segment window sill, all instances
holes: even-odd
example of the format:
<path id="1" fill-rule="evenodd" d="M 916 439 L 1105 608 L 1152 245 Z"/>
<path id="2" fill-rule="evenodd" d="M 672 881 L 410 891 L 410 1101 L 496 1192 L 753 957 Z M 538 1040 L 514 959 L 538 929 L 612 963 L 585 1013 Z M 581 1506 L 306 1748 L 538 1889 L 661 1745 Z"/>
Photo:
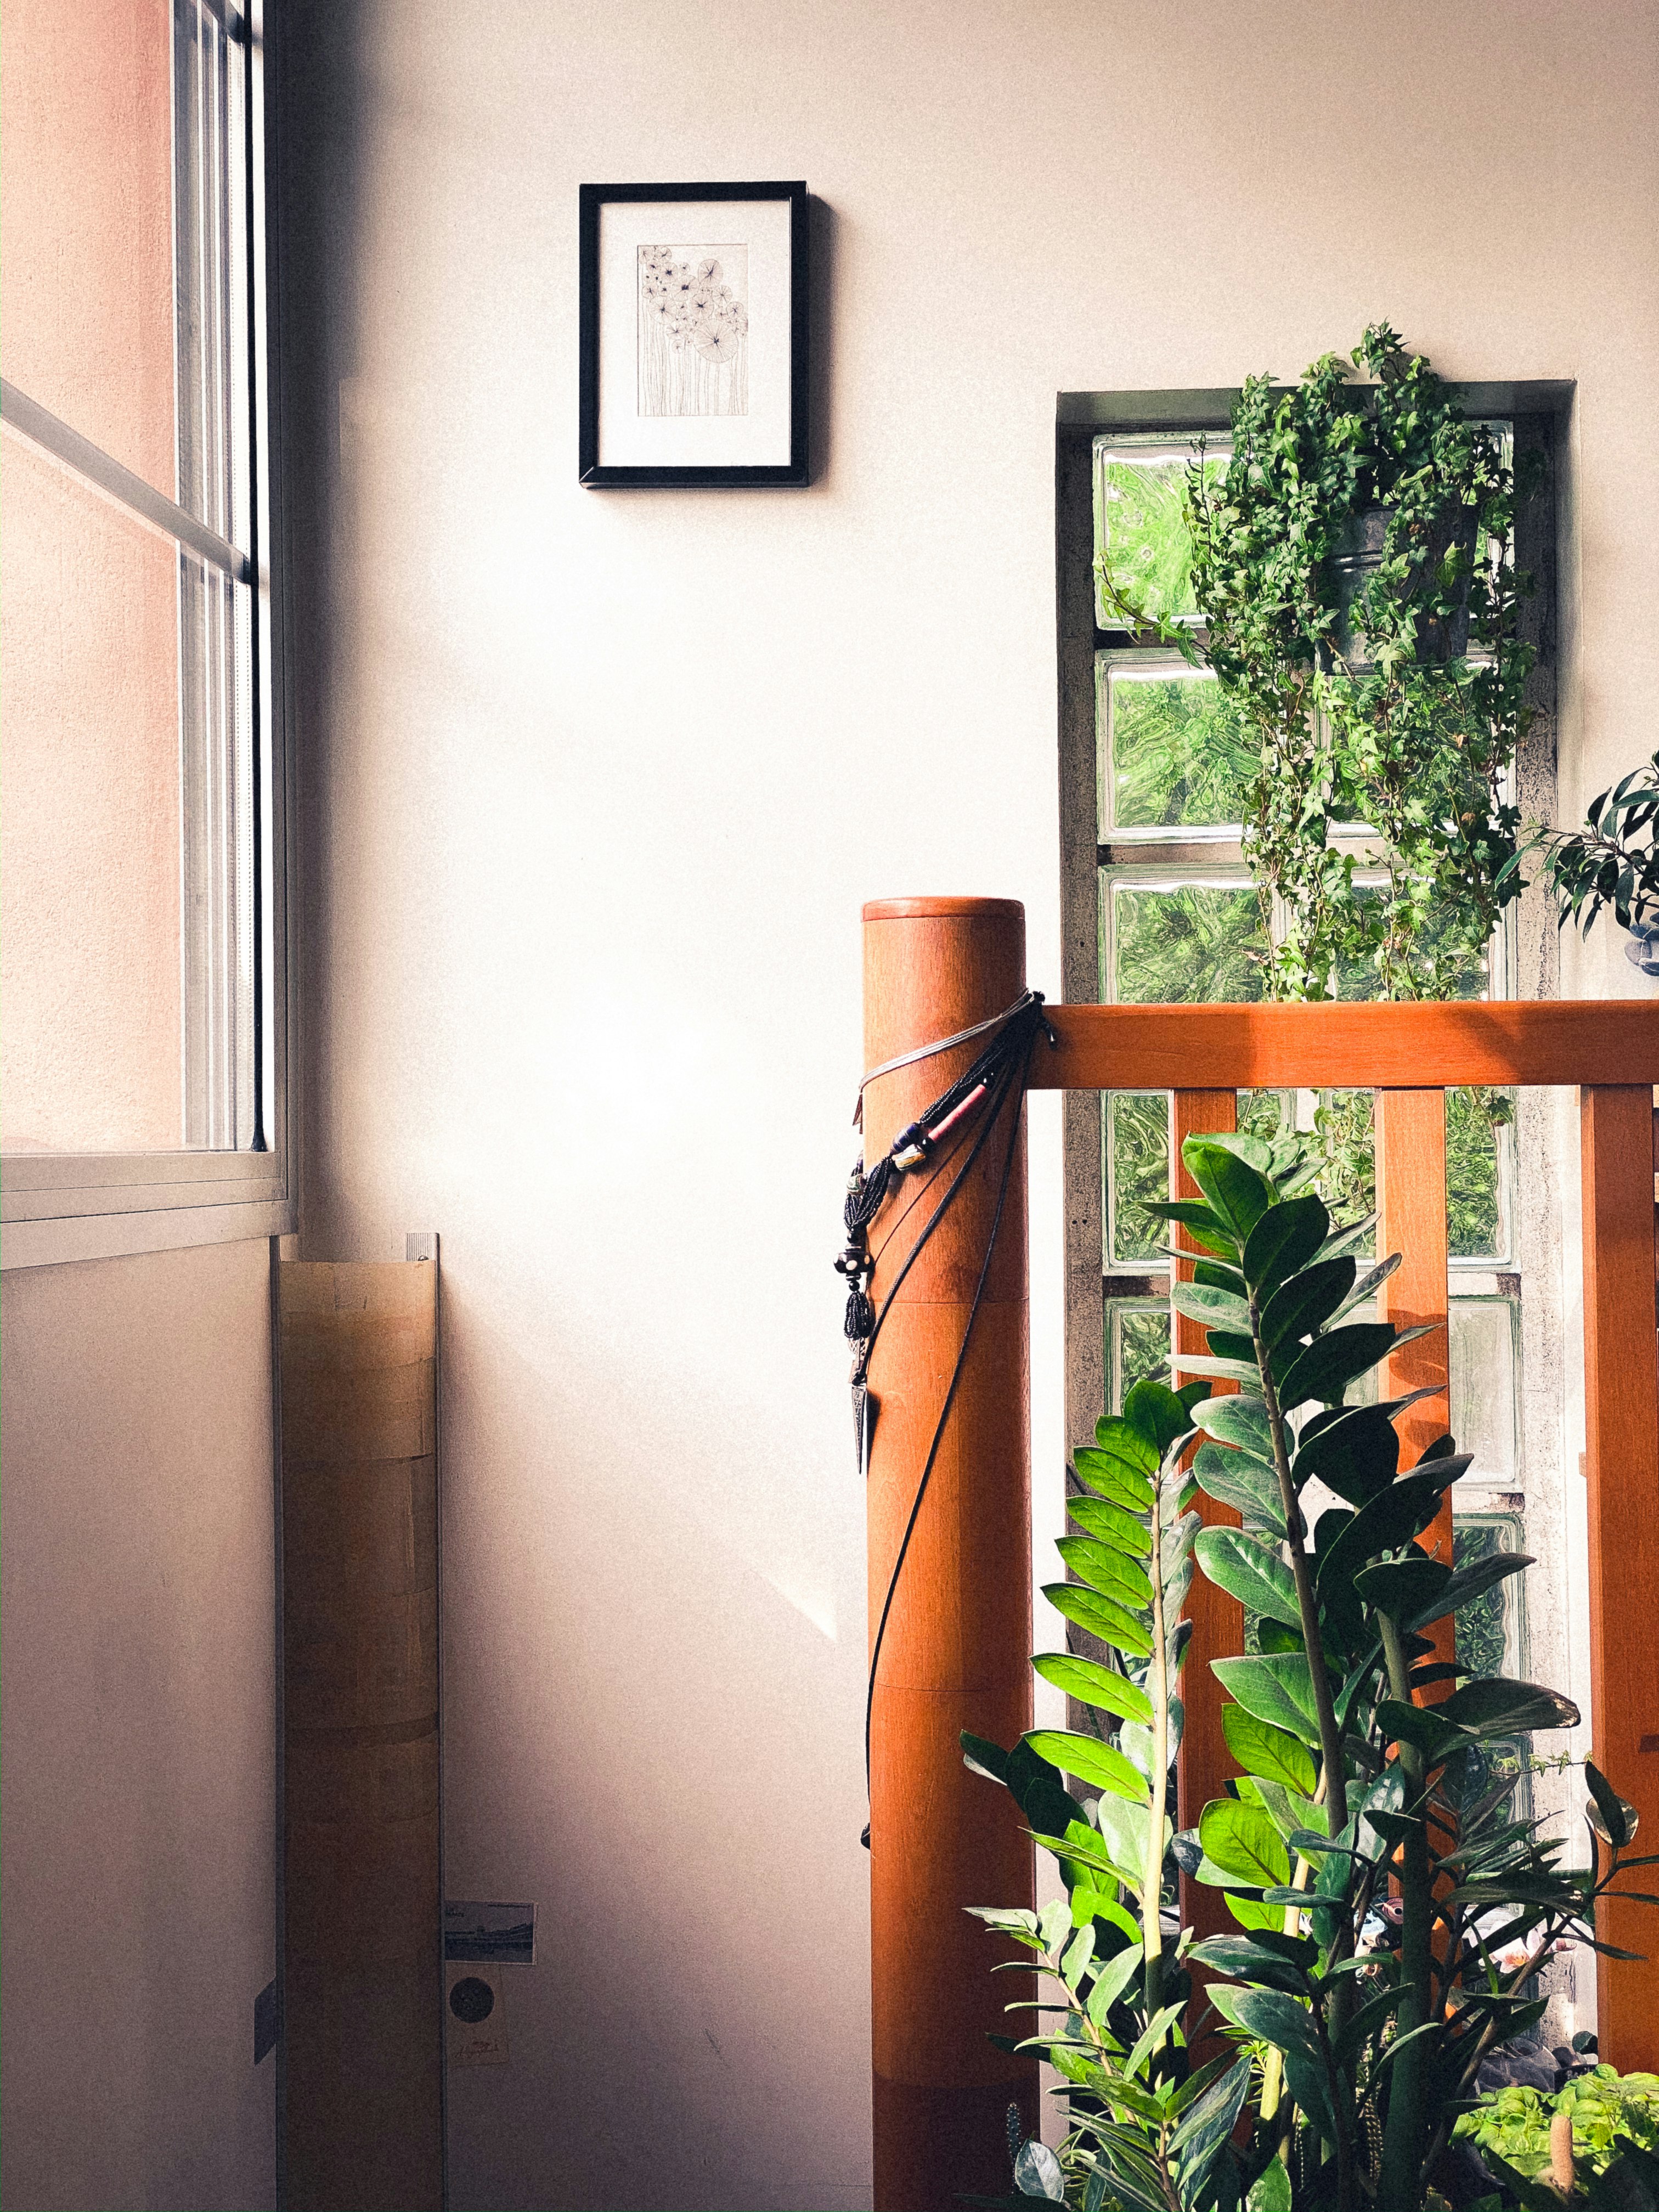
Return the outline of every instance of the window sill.
<path id="1" fill-rule="evenodd" d="M 297 1227 L 297 1209 L 292 1199 L 264 1197 L 204 1205 L 161 1204 L 123 1212 L 59 1212 L 50 1218 L 9 1219 L 0 1232 L 0 1271 L 64 1264 L 291 1234 Z"/>

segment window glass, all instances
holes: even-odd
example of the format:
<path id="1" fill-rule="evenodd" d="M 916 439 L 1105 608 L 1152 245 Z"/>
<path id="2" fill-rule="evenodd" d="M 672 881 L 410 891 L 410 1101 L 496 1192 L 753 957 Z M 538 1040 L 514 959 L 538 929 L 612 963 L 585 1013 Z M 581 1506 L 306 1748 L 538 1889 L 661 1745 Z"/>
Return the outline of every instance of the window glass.
<path id="1" fill-rule="evenodd" d="M 0 821 L 0 1139 L 8 1150 L 166 1149 L 182 1143 L 179 559 L 176 547 L 9 431 L 0 431 L 6 524 L 0 534 L 0 659 L 3 664 L 4 802 Z"/>
<path id="2" fill-rule="evenodd" d="M 1198 882 L 1133 882 L 1111 879 L 1103 905 L 1109 922 L 1109 951 L 1102 997 L 1121 1003 L 1178 1003 L 1255 1001 L 1262 996 L 1262 964 L 1266 945 L 1257 895 L 1247 885 Z"/>
<path id="3" fill-rule="evenodd" d="M 1449 1306 L 1450 1427 L 1460 1449 L 1474 1455 L 1470 1476 L 1504 1489 L 1516 1487 L 1520 1474 L 1517 1438 L 1516 1305 L 1508 1297 L 1459 1297 Z"/>
<path id="4" fill-rule="evenodd" d="M 1119 830 L 1237 825 L 1257 764 L 1257 750 L 1213 678 L 1186 668 L 1177 657 L 1135 659 L 1102 653 L 1097 659 L 1097 717 L 1103 763 L 1101 828 L 1103 836 Z"/>
<path id="5" fill-rule="evenodd" d="M 250 556 L 254 417 L 249 368 L 253 301 L 246 221 L 248 28 L 234 10 L 225 28 L 208 0 L 114 0 L 88 10 L 9 0 L 0 67 L 3 257 L 0 594 L 7 684 L 0 702 L 6 804 L 0 819 L 0 963 L 6 1006 L 0 1040 L 0 1141 L 8 1150 L 59 1152 L 260 1149 L 264 1142 L 258 1040 L 264 913 L 258 851 L 261 733 L 253 688 L 258 611 Z"/>
<path id="6" fill-rule="evenodd" d="M 1186 471 L 1197 457 L 1191 441 L 1166 442 L 1132 437 L 1099 439 L 1096 446 L 1095 511 L 1097 589 L 1097 622 L 1103 629 L 1122 629 L 1129 619 L 1124 604 L 1149 623 L 1197 618 L 1191 580 L 1191 544 L 1182 511 Z M 1224 441 L 1211 449 L 1203 461 L 1206 482 L 1224 474 L 1228 456 Z"/>
<path id="7" fill-rule="evenodd" d="M 0 64 L 0 371 L 13 383 L 169 498 L 176 485 L 173 184 L 173 60 L 171 0 L 100 0 L 96 6 L 68 9 L 47 0 L 7 0 Z"/>

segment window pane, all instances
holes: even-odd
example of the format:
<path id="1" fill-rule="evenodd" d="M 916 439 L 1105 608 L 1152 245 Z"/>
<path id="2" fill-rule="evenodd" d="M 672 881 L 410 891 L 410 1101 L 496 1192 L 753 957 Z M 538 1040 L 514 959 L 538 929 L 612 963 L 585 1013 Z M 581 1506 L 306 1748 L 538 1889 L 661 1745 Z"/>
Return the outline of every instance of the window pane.
<path id="1" fill-rule="evenodd" d="M 1118 880 L 1109 885 L 1112 957 L 1109 972 L 1103 975 L 1103 997 L 1121 1003 L 1183 1003 L 1254 1001 L 1261 998 L 1265 945 L 1260 908 L 1254 890 L 1197 884 L 1146 885 Z"/>
<path id="2" fill-rule="evenodd" d="M 1169 1098 L 1167 1093 L 1109 1093 L 1107 1101 L 1109 1220 L 1109 1260 L 1118 1264 L 1157 1259 L 1168 1235 L 1168 1224 L 1146 1211 L 1148 1203 L 1163 1201 L 1169 1195 Z"/>
<path id="3" fill-rule="evenodd" d="M 1125 665 L 1103 654 L 1097 659 L 1097 714 L 1103 765 L 1110 771 L 1103 780 L 1103 834 L 1114 829 L 1227 825 L 1241 823 L 1248 790 L 1257 767 L 1257 751 L 1218 684 L 1206 676 L 1154 667 Z"/>
<path id="4" fill-rule="evenodd" d="M 171 0 L 100 0 L 96 6 L 66 8 L 52 0 L 7 0 L 0 74 L 0 362 L 4 376 L 168 497 L 175 495 L 173 144 L 173 53 Z"/>
<path id="5" fill-rule="evenodd" d="M 1508 1206 L 1510 1140 L 1504 1133 L 1514 1121 L 1515 1091 L 1498 1088 L 1463 1088 L 1446 1092 L 1446 1133 L 1449 1253 L 1457 1258 L 1503 1258 L 1509 1253 Z"/>
<path id="6" fill-rule="evenodd" d="M 1479 1477 L 1503 1487 L 1520 1486 L 1516 1427 L 1515 1308 L 1510 1299 L 1495 1298 L 1455 1298 L 1449 1308 L 1450 1427 L 1460 1449 L 1474 1455 L 1469 1479 Z"/>
<path id="7" fill-rule="evenodd" d="M 1133 616 L 1152 622 L 1191 617 L 1197 612 L 1191 581 L 1192 548 L 1182 507 L 1186 468 L 1196 459 L 1193 444 L 1133 445 L 1102 439 L 1096 445 L 1096 524 L 1097 568 L 1097 621 L 1102 628 L 1134 627 Z M 1211 452 L 1204 464 L 1207 480 L 1225 473 L 1225 449 Z M 1133 613 L 1112 602 L 1114 589 Z"/>
<path id="8" fill-rule="evenodd" d="M 0 811 L 0 1089 L 7 1150 L 110 1150 L 178 1146 L 181 1140 L 179 560 L 177 550 L 8 431 L 0 434 L 6 524 L 0 538 L 0 657 L 3 658 L 4 808 Z"/>
<path id="9" fill-rule="evenodd" d="M 1168 1380 L 1170 1350 L 1169 1312 L 1166 1305 L 1139 1306 L 1115 1301 L 1108 1307 L 1108 1375 L 1112 1410 L 1121 1411 L 1124 1396 L 1136 1382 L 1145 1379 Z"/>

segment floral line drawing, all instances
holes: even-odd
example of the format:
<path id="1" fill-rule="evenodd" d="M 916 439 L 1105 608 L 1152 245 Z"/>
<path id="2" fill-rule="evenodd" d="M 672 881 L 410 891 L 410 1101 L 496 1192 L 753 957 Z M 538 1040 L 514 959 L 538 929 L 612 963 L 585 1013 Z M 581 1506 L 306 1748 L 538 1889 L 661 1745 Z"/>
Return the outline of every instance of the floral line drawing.
<path id="1" fill-rule="evenodd" d="M 747 416 L 748 408 L 748 316 L 746 304 L 747 246 L 643 246 L 639 248 L 638 412 L 642 416 Z"/>

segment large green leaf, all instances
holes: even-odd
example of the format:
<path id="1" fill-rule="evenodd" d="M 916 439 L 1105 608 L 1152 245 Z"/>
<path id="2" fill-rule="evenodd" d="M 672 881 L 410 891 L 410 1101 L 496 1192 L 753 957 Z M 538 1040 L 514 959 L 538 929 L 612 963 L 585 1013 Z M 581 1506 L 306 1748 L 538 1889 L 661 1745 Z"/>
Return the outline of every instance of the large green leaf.
<path id="1" fill-rule="evenodd" d="M 1416 1632 L 1455 1612 L 1507 1577 L 1522 1571 L 1534 1562 L 1531 1555 L 1496 1552 L 1451 1574 L 1434 1597 L 1402 1625 L 1410 1632 Z"/>
<path id="2" fill-rule="evenodd" d="M 1193 1463 L 1193 1471 L 1206 1494 L 1248 1516 L 1265 1521 L 1276 1534 L 1284 1534 L 1284 1522 L 1275 1474 L 1240 1452 L 1207 1443 L 1200 1446 Z"/>
<path id="3" fill-rule="evenodd" d="M 1193 1243 L 1223 1261 L 1237 1261 L 1238 1242 L 1207 1204 L 1199 1200 L 1144 1201 L 1144 1212 L 1174 1221 L 1186 1228 Z M 1178 1251 L 1177 1256 L 1191 1256 Z"/>
<path id="4" fill-rule="evenodd" d="M 1362 1506 L 1395 1480 L 1399 1462 L 1399 1437 L 1390 1420 L 1376 1407 L 1360 1407 L 1340 1411 L 1334 1418 L 1321 1419 L 1316 1428 L 1310 1423 L 1292 1461 L 1292 1474 L 1298 1489 L 1315 1475 L 1352 1505 Z"/>
<path id="5" fill-rule="evenodd" d="M 1222 1934 L 1195 1943 L 1188 1954 L 1193 1960 L 1236 1980 L 1301 1994 L 1307 1990 L 1307 1971 L 1316 1957 L 1316 1947 L 1309 1943 L 1310 1957 L 1305 1962 L 1287 1958 L 1255 1937 Z"/>
<path id="6" fill-rule="evenodd" d="M 1576 1727 L 1580 1723 L 1580 1711 L 1571 1699 L 1545 1686 L 1497 1677 L 1468 1682 L 1436 1709 L 1443 1717 L 1469 1729 L 1482 1739 L 1532 1730 Z"/>
<path id="7" fill-rule="evenodd" d="M 1287 1883 L 1291 1873 L 1287 1846 L 1268 1814 L 1259 1806 L 1224 1796 L 1206 1806 L 1199 1825 L 1200 1843 L 1205 1857 L 1225 1875 L 1252 1887 L 1267 1888 Z"/>
<path id="8" fill-rule="evenodd" d="M 1179 2161 L 1182 2201 L 1194 2206 L 1205 2203 L 1212 2196 L 1211 2176 L 1238 2120 L 1251 2080 L 1252 2064 L 1247 2053 L 1212 2082 L 1188 2108 L 1170 2142 L 1170 2149 Z"/>
<path id="9" fill-rule="evenodd" d="M 1295 1735 L 1315 1747 L 1320 1741 L 1306 1655 L 1297 1652 L 1218 1659 L 1212 1662 L 1212 1670 L 1231 1697 L 1257 1717 Z"/>
<path id="10" fill-rule="evenodd" d="M 1206 1399 L 1194 1407 L 1194 1424 L 1208 1437 L 1244 1452 L 1269 1468 L 1274 1465 L 1271 1429 L 1264 1401 L 1234 1393 Z"/>
<path id="11" fill-rule="evenodd" d="M 1362 1570 L 1353 1579 L 1366 1604 L 1399 1623 L 1428 1609 L 1424 1617 L 1433 1620 L 1444 1612 L 1443 1592 L 1452 1579 L 1452 1571 L 1448 1565 L 1423 1554 L 1407 1556 L 1399 1560 L 1382 1562 Z"/>
<path id="12" fill-rule="evenodd" d="M 1200 1531 L 1194 1545 L 1199 1563 L 1210 1581 L 1241 1601 L 1250 1611 L 1298 1626 L 1301 1616 L 1291 1569 L 1267 1545 L 1243 1530 L 1212 1526 Z"/>
<path id="13" fill-rule="evenodd" d="M 1397 1480 L 1357 1513 L 1320 1560 L 1316 1577 L 1322 1593 L 1333 1585 L 1354 1583 L 1361 1568 L 1380 1554 L 1395 1550 L 1428 1527 L 1434 1518 L 1446 1483 L 1440 1468 L 1451 1464 L 1460 1472 L 1469 1463 L 1466 1457 L 1461 1462 L 1442 1462 Z"/>
<path id="14" fill-rule="evenodd" d="M 1132 1512 L 1146 1511 L 1152 1504 L 1154 1491 L 1146 1470 L 1125 1459 L 1117 1451 L 1081 1447 L 1074 1453 L 1073 1465 L 1080 1481 L 1094 1492 Z"/>
<path id="15" fill-rule="evenodd" d="M 1177 1352 L 1172 1358 L 1172 1367 L 1179 1374 L 1237 1382 L 1245 1389 L 1259 1394 L 1261 1388 L 1260 1372 L 1253 1360 Z"/>
<path id="16" fill-rule="evenodd" d="M 973 1771 L 997 1783 L 1006 1784 L 1009 1754 L 992 1741 L 963 1730 L 958 1736 L 966 1765 Z"/>
<path id="17" fill-rule="evenodd" d="M 1109 1711 L 1126 1721 L 1150 1724 L 1154 1709 L 1145 1691 L 1122 1674 L 1091 1661 L 1067 1654 L 1046 1654 L 1036 1656 L 1032 1662 L 1036 1674 L 1072 1698 L 1096 1710 Z"/>
<path id="18" fill-rule="evenodd" d="M 1171 1285 L 1170 1302 L 1176 1311 L 1208 1328 L 1249 1333 L 1249 1309 L 1244 1301 L 1225 1291 L 1194 1282 L 1178 1281 Z"/>
<path id="19" fill-rule="evenodd" d="M 1329 1231 L 1329 1217 L 1321 1199 L 1311 1194 L 1283 1202 L 1269 1210 L 1255 1224 L 1247 1240 L 1241 1258 L 1242 1271 L 1260 1300 L 1268 1300 L 1282 1284 L 1302 1269 L 1320 1250 Z"/>
<path id="20" fill-rule="evenodd" d="M 1212 1208 L 1237 1238 L 1243 1242 L 1274 1200 L 1273 1188 L 1264 1175 L 1241 1156 L 1236 1146 L 1211 1135 L 1188 1136 L 1182 1146 L 1182 1162 Z"/>
<path id="21" fill-rule="evenodd" d="M 1639 1825 L 1639 1816 L 1635 1808 L 1620 1796 L 1593 1761 L 1586 1760 L 1585 1773 L 1591 1802 L 1586 1814 L 1594 1831 L 1613 1849 L 1623 1850 L 1633 1840 Z"/>
<path id="22" fill-rule="evenodd" d="M 1445 1705 L 1419 1705 L 1391 1699 L 1382 1701 L 1376 1709 L 1376 1724 L 1388 1742 L 1405 1742 L 1420 1751 L 1431 1765 L 1437 1763 L 1471 1742 L 1470 1732 L 1445 1719 Z"/>
<path id="23" fill-rule="evenodd" d="M 1224 2016 L 1251 2035 L 1276 2047 L 1284 2056 L 1286 2079 L 1294 2100 L 1328 2140 L 1334 2140 L 1335 2132 L 1328 2097 L 1328 2079 L 1308 2009 L 1286 1993 L 1269 1989 L 1237 1989 L 1225 1983 L 1211 1984 L 1208 1994 Z"/>
<path id="24" fill-rule="evenodd" d="M 1055 1548 L 1080 1581 L 1117 1602 L 1138 1608 L 1151 1607 L 1152 1593 L 1147 1574 L 1138 1563 L 1110 1547 L 1091 1537 L 1065 1537 L 1059 1540 Z"/>
<path id="25" fill-rule="evenodd" d="M 1310 1401 L 1334 1406 L 1352 1382 L 1367 1372 L 1399 1344 L 1424 1331 L 1398 1333 L 1389 1322 L 1346 1324 L 1326 1333 L 1295 1358 L 1285 1372 L 1280 1386 L 1280 1402 L 1287 1412 Z"/>
<path id="26" fill-rule="evenodd" d="M 1041 1759 L 1081 1780 L 1138 1803 L 1146 1802 L 1146 1782 L 1130 1760 L 1121 1752 L 1093 1737 L 1060 1730 L 1032 1730 L 1023 1739 Z"/>
<path id="27" fill-rule="evenodd" d="M 1261 1340 L 1271 1350 L 1311 1335 L 1326 1323 L 1343 1304 L 1352 1285 L 1356 1270 L 1352 1258 L 1344 1257 L 1312 1265 L 1285 1281 L 1262 1310 L 1261 1320 Z"/>
<path id="28" fill-rule="evenodd" d="M 1098 1449 L 1119 1455 L 1133 1467 L 1150 1474 L 1156 1472 L 1161 1455 L 1155 1438 L 1139 1424 L 1129 1420 L 1121 1414 L 1105 1414 L 1097 1419 L 1095 1428 L 1095 1443 Z"/>
<path id="29" fill-rule="evenodd" d="M 1123 1400 L 1123 1419 L 1150 1443 L 1158 1464 L 1175 1445 L 1190 1432 L 1192 1423 L 1184 1402 L 1165 1385 L 1148 1378 L 1135 1382 Z"/>
<path id="30" fill-rule="evenodd" d="M 1229 1702 L 1222 1706 L 1222 1726 L 1228 1746 L 1247 1773 L 1282 1784 L 1305 1796 L 1310 1796 L 1318 1780 L 1316 1762 L 1304 1742 L 1287 1729 L 1270 1724 L 1239 1704 Z"/>
<path id="31" fill-rule="evenodd" d="M 1063 1583 L 1042 1586 L 1043 1595 L 1062 1616 L 1090 1632 L 1111 1647 L 1138 1656 L 1150 1656 L 1153 1641 L 1147 1626 L 1133 1613 L 1079 1583 Z"/>
<path id="32" fill-rule="evenodd" d="M 1150 1529 L 1139 1516 L 1107 1500 L 1093 1496 L 1073 1496 L 1066 1500 L 1069 1517 L 1091 1535 L 1120 1551 L 1138 1558 L 1146 1558 L 1151 1550 Z"/>

